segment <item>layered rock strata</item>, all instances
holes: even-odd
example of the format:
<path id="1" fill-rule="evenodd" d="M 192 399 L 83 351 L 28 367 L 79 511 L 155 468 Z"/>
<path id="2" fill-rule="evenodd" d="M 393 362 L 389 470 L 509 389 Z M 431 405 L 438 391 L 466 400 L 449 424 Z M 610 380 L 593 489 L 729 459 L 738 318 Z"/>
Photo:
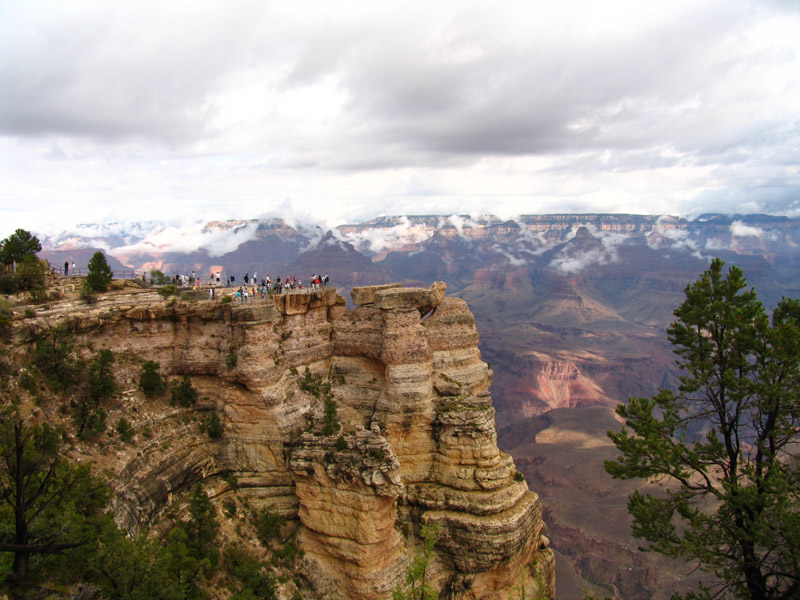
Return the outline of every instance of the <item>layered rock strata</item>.
<path id="1" fill-rule="evenodd" d="M 509 456 L 498 449 L 489 387 L 493 373 L 479 355 L 474 318 L 463 300 L 446 297 L 443 282 L 427 288 L 401 288 L 395 285 L 353 289 L 354 310 L 332 289 L 281 295 L 245 306 L 223 301 L 165 302 L 149 291 L 104 297 L 94 307 L 56 306 L 13 324 L 15 340 L 22 344 L 56 325 L 68 326 L 84 344 L 159 362 L 170 374 L 188 374 L 203 398 L 201 409 L 214 409 L 223 416 L 224 434 L 218 441 L 187 435 L 175 426 L 165 426 L 117 471 L 117 519 L 131 530 L 154 521 L 176 493 L 195 481 L 227 472 L 237 476 L 240 491 L 257 506 L 266 506 L 299 523 L 298 540 L 305 553 L 304 574 L 325 597 L 384 599 L 403 583 L 424 523 L 438 524 L 438 542 L 429 575 L 445 597 L 500 599 L 518 596 L 520 589 L 554 598 L 554 562 L 544 532 L 539 497 L 528 489 Z M 336 401 L 339 431 L 332 435 L 321 435 L 325 401 Z M 225 485 L 216 486 L 218 498 L 226 493 Z"/>

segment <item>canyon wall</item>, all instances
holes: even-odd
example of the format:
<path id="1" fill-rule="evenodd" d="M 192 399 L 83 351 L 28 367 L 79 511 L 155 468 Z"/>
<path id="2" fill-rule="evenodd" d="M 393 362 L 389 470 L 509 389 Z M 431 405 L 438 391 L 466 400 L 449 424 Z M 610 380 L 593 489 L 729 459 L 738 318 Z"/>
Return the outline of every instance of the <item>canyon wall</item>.
<path id="1" fill-rule="evenodd" d="M 544 530 L 540 497 L 529 489 L 510 456 L 498 450 L 490 387 L 492 372 L 480 356 L 474 318 L 463 300 L 445 297 L 445 284 L 437 283 L 428 288 L 403 288 L 393 285 L 354 288 L 352 311 L 334 289 L 279 295 L 249 304 L 203 300 L 166 302 L 153 292 L 129 289 L 102 296 L 96 305 L 57 303 L 13 324 L 15 342 L 20 347 L 52 327 L 66 325 L 83 346 L 107 348 L 132 365 L 155 359 L 168 374 L 188 374 L 201 395 L 197 410 L 214 410 L 223 417 L 224 432 L 220 440 L 194 435 L 191 422 L 177 418 L 178 408 L 140 404 L 141 394 L 131 387 L 125 397 L 152 435 L 133 450 L 111 456 L 118 522 L 132 531 L 154 523 L 176 495 L 201 478 L 212 483 L 215 500 L 221 501 L 229 491 L 220 474 L 233 475 L 253 506 L 266 506 L 297 523 L 297 539 L 304 552 L 303 573 L 322 597 L 384 599 L 403 581 L 419 543 L 421 524 L 438 525 L 436 552 L 428 576 L 446 597 L 505 600 L 525 592 L 555 598 L 554 562 Z M 326 399 L 336 401 L 340 429 L 331 435 L 322 435 Z"/>

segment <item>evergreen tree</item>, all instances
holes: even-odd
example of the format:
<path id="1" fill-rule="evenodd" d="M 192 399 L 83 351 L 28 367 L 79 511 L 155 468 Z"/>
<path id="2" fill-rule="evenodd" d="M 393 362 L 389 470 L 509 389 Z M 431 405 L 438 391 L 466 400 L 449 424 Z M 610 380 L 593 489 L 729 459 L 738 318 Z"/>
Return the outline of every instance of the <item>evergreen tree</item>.
<path id="1" fill-rule="evenodd" d="M 113 274 L 106 260 L 105 255 L 100 251 L 96 251 L 88 263 L 88 271 L 86 281 L 87 286 L 91 292 L 102 292 L 107 291 L 112 279 Z"/>
<path id="2" fill-rule="evenodd" d="M 616 478 L 649 478 L 669 484 L 661 495 L 634 493 L 627 504 L 633 518 L 633 535 L 648 541 L 652 551 L 697 562 L 702 569 L 717 576 L 718 594 L 753 600 L 787 600 L 800 597 L 800 465 L 798 447 L 800 440 L 800 302 L 783 298 L 770 320 L 752 289 L 748 290 L 741 270 L 732 266 L 724 277 L 722 260 L 715 259 L 700 279 L 686 288 L 686 299 L 674 313 L 677 319 L 667 330 L 683 373 L 678 391 L 662 390 L 653 398 L 633 398 L 616 409 L 629 428 L 609 435 L 622 454 L 616 461 L 607 461 L 606 470 Z"/>
<path id="3" fill-rule="evenodd" d="M 157 361 L 147 360 L 142 366 L 139 385 L 146 397 L 149 399 L 162 395 L 166 390 L 166 382 L 159 372 L 160 366 Z"/>
<path id="4" fill-rule="evenodd" d="M 86 382 L 74 402 L 73 418 L 78 428 L 78 435 L 82 438 L 100 433 L 105 430 L 106 415 L 102 407 L 102 402 L 110 398 L 116 391 L 117 387 L 111 367 L 114 361 L 113 352 L 104 348 L 89 364 Z"/>
<path id="5" fill-rule="evenodd" d="M 7 265 L 20 262 L 26 255 L 34 255 L 41 250 L 41 244 L 37 237 L 32 235 L 28 231 L 21 229 L 17 229 L 15 233 L 0 242 L 0 263 Z"/>
<path id="6" fill-rule="evenodd" d="M 0 410 L 0 532 L 0 551 L 13 553 L 13 584 L 22 584 L 30 577 L 29 567 L 32 557 L 74 549 L 90 542 L 96 536 L 95 527 L 102 519 L 102 512 L 109 499 L 109 489 L 91 475 L 88 465 L 74 466 L 64 458 L 61 433 L 46 424 L 33 423 L 21 414 L 15 405 Z"/>
<path id="7" fill-rule="evenodd" d="M 430 562 L 434 555 L 434 547 L 438 538 L 439 524 L 431 524 L 421 526 L 422 545 L 417 551 L 413 561 L 406 573 L 406 589 L 404 590 L 398 585 L 393 593 L 392 600 L 438 600 L 438 590 L 432 586 L 428 578 L 428 573 Z"/>
<path id="8" fill-rule="evenodd" d="M 184 374 L 179 382 L 174 382 L 170 389 L 171 397 L 171 401 L 173 405 L 178 405 L 184 407 L 190 407 L 195 405 L 199 395 L 196 389 L 192 386 L 191 381 L 188 376 Z"/>
<path id="9" fill-rule="evenodd" d="M 31 361 L 53 390 L 60 391 L 74 386 L 79 380 L 79 366 L 73 354 L 74 344 L 74 339 L 70 332 L 64 327 L 57 327 L 47 331 L 35 344 L 30 356 Z"/>

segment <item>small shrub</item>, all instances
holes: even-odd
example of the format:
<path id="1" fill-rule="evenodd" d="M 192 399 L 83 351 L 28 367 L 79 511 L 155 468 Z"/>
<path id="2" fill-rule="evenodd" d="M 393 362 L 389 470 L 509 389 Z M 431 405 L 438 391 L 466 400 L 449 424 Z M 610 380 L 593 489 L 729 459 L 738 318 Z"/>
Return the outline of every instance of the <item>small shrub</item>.
<path id="1" fill-rule="evenodd" d="M 338 419 L 337 408 L 337 404 L 332 396 L 327 396 L 324 401 L 324 410 L 322 435 L 327 436 L 333 435 L 341 429 L 341 426 Z"/>
<path id="2" fill-rule="evenodd" d="M 526 481 L 523 473 L 519 471 L 516 471 L 514 475 L 514 480 L 518 482 Z"/>
<path id="3" fill-rule="evenodd" d="M 231 519 L 235 517 L 237 510 L 237 506 L 235 500 L 231 499 L 227 499 L 223 501 L 223 510 L 226 515 Z"/>
<path id="4" fill-rule="evenodd" d="M 259 539 L 266 547 L 270 541 L 277 538 L 280 534 L 280 530 L 283 520 L 281 516 L 273 512 L 269 508 L 265 507 L 253 515 L 253 524 L 256 530 Z"/>
<path id="5" fill-rule="evenodd" d="M 232 351 L 226 355 L 225 360 L 226 368 L 231 369 L 235 367 L 238 359 L 236 354 Z"/>
<path id="6" fill-rule="evenodd" d="M 131 424 L 122 416 L 118 421 L 115 427 L 116 432 L 119 434 L 121 440 L 124 442 L 130 441 L 134 435 L 135 431 Z"/>
<path id="7" fill-rule="evenodd" d="M 160 285 L 169 284 L 170 280 L 169 276 L 164 275 L 164 273 L 157 269 L 152 269 L 150 272 L 150 279 L 153 284 Z"/>
<path id="8" fill-rule="evenodd" d="M 218 439 L 222 436 L 223 432 L 223 426 L 219 417 L 216 412 L 212 412 L 206 424 L 205 428 L 208 435 L 211 439 Z"/>
<path id="9" fill-rule="evenodd" d="M 290 539 L 281 549 L 274 551 L 272 561 L 275 566 L 283 566 L 288 568 L 293 566 L 296 560 L 303 557 L 304 553 L 300 548 L 294 539 Z"/>
<path id="10" fill-rule="evenodd" d="M 97 296 L 94 289 L 86 281 L 84 283 L 80 290 L 79 295 L 82 301 L 88 304 L 95 304 L 97 301 Z"/>
<path id="11" fill-rule="evenodd" d="M 276 586 L 274 577 L 267 571 L 264 564 L 255 556 L 242 547 L 233 545 L 227 547 L 224 552 L 224 558 L 230 573 L 235 580 L 230 582 L 228 589 L 232 593 L 231 600 L 247 600 L 259 598 L 265 600 L 270 600 L 276 597 Z"/>
<path id="12" fill-rule="evenodd" d="M 24 316 L 27 318 L 32 318 L 36 316 L 35 311 L 34 311 L 30 308 L 25 308 L 23 312 Z"/>
<path id="13" fill-rule="evenodd" d="M 158 289 L 158 293 L 165 299 L 176 294 L 177 294 L 177 287 L 173 284 L 170 283 Z"/>
<path id="14" fill-rule="evenodd" d="M 163 395 L 166 390 L 166 382 L 159 372 L 160 366 L 157 361 L 148 360 L 142 366 L 139 384 L 140 388 L 148 399 Z"/>
<path id="15" fill-rule="evenodd" d="M 223 481 L 230 486 L 231 489 L 238 489 L 238 481 L 235 475 L 231 471 L 227 470 L 221 473 L 220 476 Z"/>
<path id="16" fill-rule="evenodd" d="M 337 439 L 336 444 L 336 448 L 339 452 L 343 451 L 347 448 L 347 444 L 344 436 L 340 435 Z"/>
<path id="17" fill-rule="evenodd" d="M 231 303 L 233 301 L 232 300 L 231 296 L 227 295 L 225 297 L 224 295 L 220 301 L 221 304 Z"/>
<path id="18" fill-rule="evenodd" d="M 193 387 L 189 378 L 187 375 L 183 375 L 181 381 L 173 383 L 170 389 L 171 397 L 171 403 L 174 405 L 178 405 L 184 407 L 190 407 L 195 405 L 199 395 L 197 391 Z"/>

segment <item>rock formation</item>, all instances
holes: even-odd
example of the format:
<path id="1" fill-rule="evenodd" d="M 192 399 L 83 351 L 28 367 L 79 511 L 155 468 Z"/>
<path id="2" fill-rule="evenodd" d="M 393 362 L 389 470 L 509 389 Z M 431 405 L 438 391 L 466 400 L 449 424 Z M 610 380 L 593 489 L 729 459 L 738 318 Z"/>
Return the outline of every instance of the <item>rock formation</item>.
<path id="1" fill-rule="evenodd" d="M 195 481 L 230 472 L 238 478 L 240 489 L 257 506 L 265 506 L 298 523 L 297 539 L 304 552 L 303 573 L 323 597 L 383 599 L 402 583 L 420 537 L 420 524 L 438 524 L 438 542 L 429 575 L 445 598 L 502 599 L 519 596 L 520 590 L 554 599 L 554 562 L 544 530 L 540 497 L 529 489 L 509 456 L 498 449 L 490 390 L 492 371 L 481 359 L 474 319 L 464 300 L 446 297 L 443 282 L 427 288 L 403 288 L 393 285 L 353 289 L 354 310 L 332 289 L 280 295 L 250 304 L 202 300 L 165 302 L 153 292 L 126 289 L 101 298 L 95 306 L 63 304 L 40 310 L 34 318 L 15 318 L 13 332 L 16 344 L 23 344 L 51 326 L 66 325 L 80 342 L 138 360 L 157 360 L 169 374 L 188 374 L 202 397 L 198 410 L 213 409 L 223 415 L 224 433 L 219 440 L 190 435 L 187 423 L 141 408 L 156 432 L 152 440 L 139 445 L 137 455 L 119 455 L 115 484 L 118 521 L 132 530 L 154 522 L 176 494 Z M 325 403 L 336 400 L 339 430 L 322 436 Z M 216 499 L 224 498 L 227 489 L 217 478 Z"/>

